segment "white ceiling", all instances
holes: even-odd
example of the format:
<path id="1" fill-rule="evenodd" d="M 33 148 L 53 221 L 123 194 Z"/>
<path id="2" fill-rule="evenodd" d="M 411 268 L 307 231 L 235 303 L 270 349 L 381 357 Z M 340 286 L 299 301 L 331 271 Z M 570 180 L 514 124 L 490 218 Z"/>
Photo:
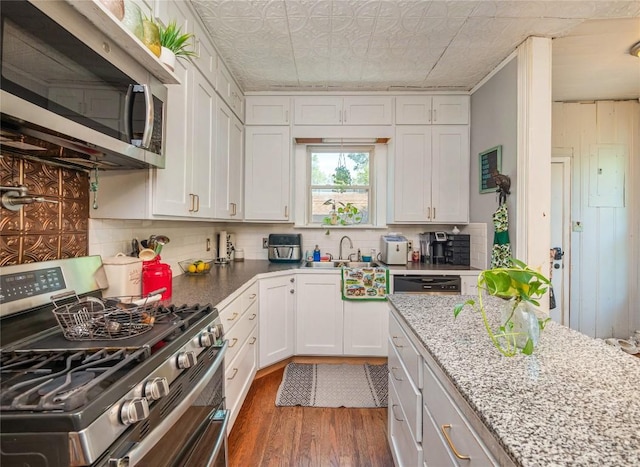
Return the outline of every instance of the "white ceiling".
<path id="1" fill-rule="evenodd" d="M 559 38 L 554 41 L 553 65 L 554 100 L 640 97 L 640 60 L 627 54 L 631 45 L 640 40 L 640 1 L 577 1 L 402 0 L 191 0 L 211 35 L 219 52 L 244 91 L 383 90 L 470 90 L 530 35 Z"/>

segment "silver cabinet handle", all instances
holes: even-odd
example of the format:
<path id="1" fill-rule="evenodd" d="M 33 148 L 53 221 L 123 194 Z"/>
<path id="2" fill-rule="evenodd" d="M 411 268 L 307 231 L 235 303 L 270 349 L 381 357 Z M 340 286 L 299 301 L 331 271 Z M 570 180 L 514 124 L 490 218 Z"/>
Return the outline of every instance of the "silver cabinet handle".
<path id="1" fill-rule="evenodd" d="M 249 320 L 254 320 L 257 316 L 255 313 L 250 316 L 252 317 L 249 317 Z"/>
<path id="2" fill-rule="evenodd" d="M 436 218 L 436 209 L 437 208 L 433 207 L 433 220 L 437 219 Z"/>
<path id="3" fill-rule="evenodd" d="M 436 122 L 437 120 L 437 110 L 435 109 L 433 109 L 433 122 Z"/>
<path id="4" fill-rule="evenodd" d="M 399 336 L 392 336 L 392 341 L 395 347 L 398 348 L 402 348 L 405 346 L 397 344 L 395 341 L 397 339 L 399 339 Z"/>
<path id="5" fill-rule="evenodd" d="M 431 218 L 431 207 L 428 207 L 427 215 L 427 219 L 430 220 Z"/>
<path id="6" fill-rule="evenodd" d="M 459 453 L 453 444 L 452 440 L 450 438 L 447 430 L 449 430 L 453 427 L 450 424 L 446 424 L 441 426 L 441 431 L 445 438 L 451 450 L 458 459 L 465 460 L 471 460 L 470 456 L 463 455 Z"/>
<path id="7" fill-rule="evenodd" d="M 393 377 L 396 381 L 403 381 L 403 379 L 402 378 L 398 378 L 395 373 L 396 372 L 394 371 L 399 369 L 396 367 L 391 367 L 391 369 L 390 371 Z"/>
<path id="8" fill-rule="evenodd" d="M 236 313 L 235 311 L 230 318 L 227 318 L 228 321 L 232 321 L 236 319 L 238 315 L 237 311 Z"/>
<path id="9" fill-rule="evenodd" d="M 238 339 L 237 338 L 233 338 L 231 343 L 227 346 L 230 348 L 234 347 L 238 341 Z"/>
<path id="10" fill-rule="evenodd" d="M 230 380 L 234 379 L 238 372 L 238 368 L 233 368 L 233 374 L 232 376 L 227 378 L 229 380 Z"/>
<path id="11" fill-rule="evenodd" d="M 343 112 L 344 114 L 343 123 L 347 123 L 347 110 L 344 110 Z"/>
<path id="12" fill-rule="evenodd" d="M 285 112 L 285 123 L 289 123 L 289 112 L 287 109 Z"/>
<path id="13" fill-rule="evenodd" d="M 287 218 L 288 218 L 288 206 L 287 204 L 284 208 L 284 217 Z"/>
<path id="14" fill-rule="evenodd" d="M 250 345 L 254 345 L 257 340 L 257 338 L 256 337 L 252 337 L 252 339 L 250 343 L 248 344 Z"/>
<path id="15" fill-rule="evenodd" d="M 401 418 L 397 418 L 395 408 L 399 406 L 396 404 L 392 404 L 392 406 L 391 407 L 393 416 L 397 421 L 402 422 L 405 420 Z"/>
<path id="16" fill-rule="evenodd" d="M 195 194 L 197 195 L 194 195 L 196 199 L 197 203 L 196 204 L 197 208 L 196 206 L 195 212 L 199 212 L 199 211 L 200 206 L 199 195 Z"/>
<path id="17" fill-rule="evenodd" d="M 195 208 L 195 195 L 190 193 L 189 195 L 190 199 L 190 206 L 188 210 L 190 212 L 194 212 Z"/>
<path id="18" fill-rule="evenodd" d="M 257 294 L 254 293 L 250 295 L 249 298 L 251 300 L 255 299 L 257 295 Z"/>

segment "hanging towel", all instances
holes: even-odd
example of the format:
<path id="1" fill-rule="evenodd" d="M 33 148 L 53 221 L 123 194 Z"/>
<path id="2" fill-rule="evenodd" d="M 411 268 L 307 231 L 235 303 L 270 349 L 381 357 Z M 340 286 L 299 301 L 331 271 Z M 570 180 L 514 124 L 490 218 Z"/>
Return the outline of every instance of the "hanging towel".
<path id="1" fill-rule="evenodd" d="M 493 221 L 495 230 L 494 239 L 494 244 L 492 249 L 491 268 L 511 267 L 511 252 L 510 241 L 508 231 L 508 212 L 506 203 L 502 203 L 498 208 L 493 215 Z"/>
<path id="2" fill-rule="evenodd" d="M 374 267 L 354 268 L 343 267 L 341 272 L 342 274 L 342 300 L 386 300 L 386 296 L 389 292 L 389 272 L 387 268 Z"/>

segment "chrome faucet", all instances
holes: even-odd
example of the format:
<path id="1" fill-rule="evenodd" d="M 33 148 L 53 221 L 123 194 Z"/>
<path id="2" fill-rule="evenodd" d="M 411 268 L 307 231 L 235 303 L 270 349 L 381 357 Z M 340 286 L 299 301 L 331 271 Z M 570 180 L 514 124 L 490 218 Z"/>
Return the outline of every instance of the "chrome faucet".
<path id="1" fill-rule="evenodd" d="M 343 243 L 343 242 L 346 238 L 349 242 L 349 248 L 353 249 L 353 245 L 352 240 L 346 235 L 341 238 L 339 246 L 339 260 L 346 259 L 344 258 L 343 257 L 342 251 Z"/>

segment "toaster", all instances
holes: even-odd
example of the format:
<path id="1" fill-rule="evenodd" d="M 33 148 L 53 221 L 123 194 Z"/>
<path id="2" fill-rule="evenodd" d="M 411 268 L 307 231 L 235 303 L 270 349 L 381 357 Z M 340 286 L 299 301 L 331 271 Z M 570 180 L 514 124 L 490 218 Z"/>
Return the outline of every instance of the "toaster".
<path id="1" fill-rule="evenodd" d="M 387 265 L 405 265 L 408 260 L 408 240 L 403 235 L 385 235 L 381 237 L 380 260 Z"/>

